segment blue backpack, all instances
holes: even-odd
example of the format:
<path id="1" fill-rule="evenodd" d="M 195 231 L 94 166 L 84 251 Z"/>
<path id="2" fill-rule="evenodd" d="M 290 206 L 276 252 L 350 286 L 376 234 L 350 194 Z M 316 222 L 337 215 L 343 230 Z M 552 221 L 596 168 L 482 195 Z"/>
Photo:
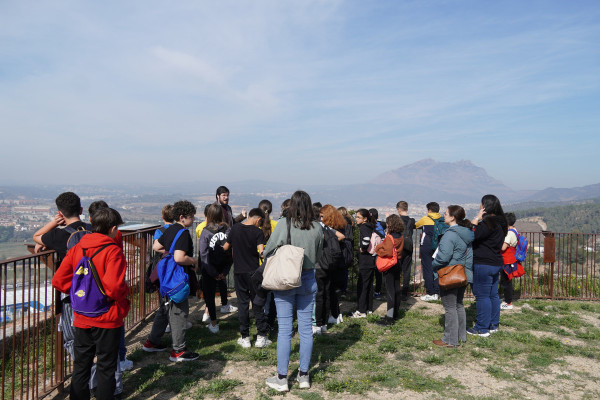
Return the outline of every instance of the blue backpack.
<path id="1" fill-rule="evenodd" d="M 77 229 L 72 228 L 74 227 L 67 226 L 63 229 L 70 235 L 67 241 L 66 248 L 68 250 L 75 246 L 81 239 L 85 235 L 91 233 L 92 229 L 91 224 L 85 222 L 85 226 L 81 226 Z"/>
<path id="2" fill-rule="evenodd" d="M 165 253 L 157 265 L 156 268 L 160 284 L 160 295 L 168 298 L 176 303 L 179 303 L 185 300 L 189 296 L 190 288 L 188 283 L 189 279 L 188 275 L 182 266 L 175 262 L 174 257 L 175 246 L 181 235 L 186 229 L 181 229 L 175 237 L 171 245 L 169 252 Z"/>
<path id="3" fill-rule="evenodd" d="M 71 305 L 73 310 L 79 314 L 89 317 L 97 317 L 107 312 L 110 308 L 112 303 L 106 295 L 100 278 L 92 260 L 95 256 L 107 247 L 117 243 L 110 243 L 103 246 L 99 249 L 89 258 L 86 254 L 86 249 L 82 249 L 83 255 L 74 270 L 70 292 Z"/>
<path id="4" fill-rule="evenodd" d="M 443 216 L 439 218 L 434 220 L 432 219 L 434 221 L 434 225 L 432 237 L 432 248 L 434 251 L 436 250 L 443 235 L 449 227 L 444 221 L 444 220 Z"/>
<path id="5" fill-rule="evenodd" d="M 516 229 L 511 229 L 515 234 L 518 240 L 515 257 L 518 262 L 524 262 L 527 256 L 528 243 L 528 239 L 524 236 L 519 234 Z"/>

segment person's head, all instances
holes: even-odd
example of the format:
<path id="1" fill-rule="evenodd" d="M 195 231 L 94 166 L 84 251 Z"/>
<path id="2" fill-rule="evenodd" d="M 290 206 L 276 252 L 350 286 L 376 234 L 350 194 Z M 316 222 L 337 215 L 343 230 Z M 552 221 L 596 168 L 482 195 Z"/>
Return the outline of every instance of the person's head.
<path id="1" fill-rule="evenodd" d="M 90 220 L 91 220 L 92 216 L 98 209 L 103 208 L 108 208 L 108 204 L 104 201 L 103 200 L 99 200 L 91 203 L 88 208 L 88 212 Z"/>
<path id="2" fill-rule="evenodd" d="M 292 196 L 290 200 L 290 206 L 288 210 L 288 217 L 290 217 L 294 226 L 298 227 L 303 230 L 308 230 L 312 228 L 312 223 L 315 219 L 314 211 L 311 199 L 308 193 L 298 189 Z"/>
<path id="3" fill-rule="evenodd" d="M 281 216 L 283 217 L 287 217 L 287 211 L 290 205 L 291 201 L 291 199 L 287 199 L 283 201 L 281 205 Z"/>
<path id="4" fill-rule="evenodd" d="M 372 208 L 368 210 L 372 221 L 377 221 L 378 219 L 378 213 L 377 209 L 373 208 Z"/>
<path id="5" fill-rule="evenodd" d="M 216 204 L 209 204 L 205 209 L 205 214 L 207 226 L 209 224 L 221 225 L 225 224 L 224 218 L 223 211 L 221 206 Z"/>
<path id="6" fill-rule="evenodd" d="M 320 212 L 321 222 L 325 225 L 329 227 L 333 228 L 337 230 L 343 230 L 347 224 L 346 220 L 338 210 L 332 205 L 327 204 L 321 208 Z"/>
<path id="7" fill-rule="evenodd" d="M 468 219 L 466 219 L 466 214 L 464 208 L 458 205 L 449 205 L 444 215 L 444 222 L 449 225 L 452 226 L 456 224 L 467 228 L 471 229 L 472 225 Z"/>
<path id="8" fill-rule="evenodd" d="M 203 213 L 206 220 L 208 212 L 208 211 L 210 207 L 211 204 L 207 204 L 204 209 L 204 212 Z"/>
<path id="9" fill-rule="evenodd" d="M 259 202 L 258 207 L 265 213 L 265 218 L 262 220 L 261 229 L 262 230 L 266 240 L 268 240 L 270 236 L 271 232 L 271 222 L 270 215 L 272 212 L 272 204 L 270 200 L 264 199 Z"/>
<path id="10" fill-rule="evenodd" d="M 321 207 L 322 209 L 322 205 L 320 202 L 316 202 L 314 203 L 313 204 L 313 212 L 316 218 L 320 215 Z"/>
<path id="11" fill-rule="evenodd" d="M 223 205 L 227 205 L 229 200 L 229 194 L 230 192 L 228 188 L 224 186 L 219 186 L 216 191 L 216 199 L 218 203 Z"/>
<path id="12" fill-rule="evenodd" d="M 342 206 L 337 208 L 339 209 L 338 210 L 345 219 L 347 223 L 353 225 L 353 220 L 346 207 Z"/>
<path id="13" fill-rule="evenodd" d="M 487 214 L 491 214 L 500 216 L 504 214 L 500 201 L 496 196 L 491 194 L 486 194 L 488 195 L 483 196 L 481 200 L 481 207 L 485 212 Z"/>
<path id="14" fill-rule="evenodd" d="M 399 215 L 393 214 L 386 218 L 386 222 L 387 228 L 388 233 L 403 233 L 404 231 L 404 224 L 402 220 Z"/>
<path id="15" fill-rule="evenodd" d="M 169 204 L 168 204 L 164 206 L 163 207 L 161 211 L 161 216 L 165 224 L 169 224 L 173 223 L 174 219 L 173 214 L 173 205 Z"/>
<path id="16" fill-rule="evenodd" d="M 181 200 L 173 203 L 173 216 L 175 221 L 181 224 L 185 227 L 190 227 L 193 223 L 195 214 L 197 210 L 195 206 L 190 202 L 186 200 Z"/>
<path id="17" fill-rule="evenodd" d="M 82 212 L 81 201 L 78 195 L 72 192 L 64 192 L 57 197 L 55 201 L 58 211 L 66 218 L 71 218 L 78 217 Z"/>
<path id="18" fill-rule="evenodd" d="M 439 213 L 440 207 L 438 203 L 436 202 L 431 202 L 426 205 L 428 212 L 435 213 Z"/>
<path id="19" fill-rule="evenodd" d="M 371 216 L 368 210 L 363 208 L 361 208 L 356 211 L 354 218 L 355 217 L 356 224 L 360 225 L 364 223 L 369 223 L 371 220 Z"/>
<path id="20" fill-rule="evenodd" d="M 399 201 L 396 205 L 397 212 L 400 214 L 408 212 L 408 203 L 405 201 Z"/>
<path id="21" fill-rule="evenodd" d="M 248 217 L 245 223 L 249 225 L 254 225 L 260 228 L 262 221 L 265 217 L 265 213 L 259 208 L 252 208 L 248 213 Z"/>
<path id="22" fill-rule="evenodd" d="M 117 233 L 118 226 L 123 224 L 123 221 L 120 215 L 117 211 L 113 209 L 108 207 L 103 207 L 105 208 L 100 208 L 95 211 L 92 217 L 91 223 L 92 227 L 92 232 L 96 233 L 100 233 L 108 236 L 114 239 Z"/>
<path id="23" fill-rule="evenodd" d="M 505 217 L 509 226 L 514 226 L 514 225 L 516 222 L 516 217 L 514 213 L 510 212 L 505 214 Z"/>

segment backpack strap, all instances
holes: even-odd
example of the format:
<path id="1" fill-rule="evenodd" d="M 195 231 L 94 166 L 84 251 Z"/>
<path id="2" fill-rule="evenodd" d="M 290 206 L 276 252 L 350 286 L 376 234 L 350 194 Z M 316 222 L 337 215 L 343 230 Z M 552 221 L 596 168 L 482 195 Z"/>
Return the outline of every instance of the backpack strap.
<path id="1" fill-rule="evenodd" d="M 177 242 L 184 230 L 186 230 L 187 229 L 183 228 L 179 230 L 174 239 L 171 245 L 169 252 L 171 254 L 173 254 L 175 250 L 175 246 Z"/>
<path id="2" fill-rule="evenodd" d="M 513 228 L 513 229 L 508 230 L 514 232 L 517 237 L 517 239 L 518 239 L 520 235 L 517 230 Z"/>
<path id="3" fill-rule="evenodd" d="M 94 279 L 100 291 L 103 295 L 107 295 L 106 294 L 104 289 L 100 278 L 92 259 L 94 257 L 103 250 L 108 247 L 113 245 L 116 246 L 118 245 L 115 243 L 108 243 L 99 248 L 89 259 L 89 265 Z M 82 249 L 84 258 L 86 255 L 86 249 Z"/>

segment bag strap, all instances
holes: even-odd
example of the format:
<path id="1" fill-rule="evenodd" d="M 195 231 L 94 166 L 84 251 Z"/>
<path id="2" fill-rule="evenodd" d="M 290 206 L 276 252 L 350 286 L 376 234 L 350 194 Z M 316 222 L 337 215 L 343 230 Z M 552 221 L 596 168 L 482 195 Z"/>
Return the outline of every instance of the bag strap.
<path id="1" fill-rule="evenodd" d="M 171 245 L 169 252 L 171 254 L 173 254 L 175 250 L 175 246 L 177 242 L 184 230 L 186 230 L 187 229 L 183 228 L 179 230 L 174 239 Z"/>
<path id="2" fill-rule="evenodd" d="M 515 234 L 517 238 L 517 240 L 519 239 L 520 235 L 516 229 L 513 228 L 508 231 L 513 231 Z"/>
<path id="3" fill-rule="evenodd" d="M 286 218 L 287 226 L 287 241 L 286 241 L 288 245 L 291 245 L 291 233 L 290 235 L 291 227 L 291 218 L 289 217 Z"/>
<path id="4" fill-rule="evenodd" d="M 89 259 L 89 265 L 94 279 L 99 289 L 103 295 L 106 295 L 101 281 L 99 275 L 93 262 L 92 259 L 94 257 L 103 250 L 109 246 L 113 246 L 111 245 L 117 246 L 117 244 L 115 243 L 109 243 L 104 245 L 93 254 Z M 86 249 L 82 249 L 84 257 L 86 256 Z"/>

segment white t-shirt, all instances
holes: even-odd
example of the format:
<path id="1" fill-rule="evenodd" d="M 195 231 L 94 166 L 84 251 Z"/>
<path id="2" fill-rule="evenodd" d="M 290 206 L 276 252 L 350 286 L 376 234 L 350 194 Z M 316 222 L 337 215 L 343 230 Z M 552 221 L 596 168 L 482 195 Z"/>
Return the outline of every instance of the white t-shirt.
<path id="1" fill-rule="evenodd" d="M 504 242 L 508 244 L 511 247 L 516 247 L 518 243 L 518 239 L 515 233 L 511 230 L 509 230 L 505 238 Z"/>

